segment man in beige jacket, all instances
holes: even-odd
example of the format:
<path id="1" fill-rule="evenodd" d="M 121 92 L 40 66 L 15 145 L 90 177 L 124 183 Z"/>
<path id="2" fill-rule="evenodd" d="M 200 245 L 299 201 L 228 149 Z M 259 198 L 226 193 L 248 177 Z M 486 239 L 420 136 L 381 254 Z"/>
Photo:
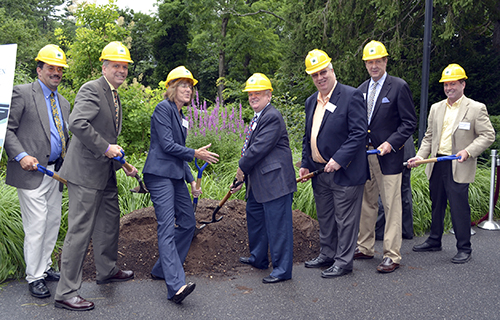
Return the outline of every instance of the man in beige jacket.
<path id="1" fill-rule="evenodd" d="M 457 64 L 451 64 L 444 69 L 440 82 L 444 82 L 444 89 L 447 99 L 432 105 L 428 119 L 428 127 L 419 150 L 415 158 L 408 159 L 408 168 L 419 166 L 414 161 L 425 159 L 430 155 L 434 157 L 445 156 L 455 154 L 461 158 L 456 161 L 444 161 L 427 164 L 426 171 L 429 181 L 430 196 L 432 201 L 432 219 L 430 235 L 424 243 L 413 246 L 413 251 L 421 252 L 426 251 L 441 251 L 441 240 L 444 228 L 444 218 L 448 201 L 450 205 L 451 217 L 457 243 L 458 252 L 452 259 L 452 263 L 467 263 L 471 257 L 470 227 L 471 223 L 470 208 L 468 201 L 468 194 L 469 184 L 474 181 L 478 156 L 495 141 L 495 133 L 490 121 L 487 110 L 485 105 L 468 98 L 464 95 L 465 81 L 467 77 L 463 68 Z"/>

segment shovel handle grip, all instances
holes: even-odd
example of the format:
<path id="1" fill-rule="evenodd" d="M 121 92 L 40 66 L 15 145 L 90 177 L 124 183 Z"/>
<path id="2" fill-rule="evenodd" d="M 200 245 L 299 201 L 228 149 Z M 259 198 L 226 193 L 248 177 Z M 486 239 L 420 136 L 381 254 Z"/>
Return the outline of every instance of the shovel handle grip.
<path id="1" fill-rule="evenodd" d="M 297 178 L 296 181 L 298 183 L 304 179 L 309 179 L 315 176 L 324 172 L 324 168 L 317 170 L 306 175 L 302 177 Z"/>
<path id="2" fill-rule="evenodd" d="M 127 162 L 123 163 L 122 166 L 126 168 L 128 171 L 132 171 L 133 169 L 131 165 Z"/>
<path id="3" fill-rule="evenodd" d="M 228 191 L 228 192 L 225 196 L 219 203 L 218 207 L 222 207 L 229 198 L 231 195 L 231 191 Z"/>

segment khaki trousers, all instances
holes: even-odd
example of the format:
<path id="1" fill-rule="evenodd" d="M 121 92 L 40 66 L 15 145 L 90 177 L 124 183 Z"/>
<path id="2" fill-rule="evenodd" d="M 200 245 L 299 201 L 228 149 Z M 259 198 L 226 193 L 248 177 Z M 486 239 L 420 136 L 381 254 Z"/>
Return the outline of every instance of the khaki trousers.
<path id="1" fill-rule="evenodd" d="M 369 155 L 368 158 L 371 179 L 365 183 L 362 206 L 359 232 L 357 244 L 360 251 L 364 254 L 374 256 L 375 232 L 375 227 L 378 214 L 378 199 L 379 193 L 383 204 L 386 217 L 383 245 L 383 258 L 387 257 L 392 259 L 394 263 L 400 263 L 401 257 L 400 251 L 402 240 L 402 213 L 401 186 L 402 174 L 388 175 L 382 175 L 377 155 Z"/>

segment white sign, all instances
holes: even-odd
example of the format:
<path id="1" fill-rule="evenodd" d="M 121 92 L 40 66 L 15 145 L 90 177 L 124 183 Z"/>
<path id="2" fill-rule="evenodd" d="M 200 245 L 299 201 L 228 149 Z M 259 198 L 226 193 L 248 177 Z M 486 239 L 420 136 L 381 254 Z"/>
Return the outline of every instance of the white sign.
<path id="1" fill-rule="evenodd" d="M 6 45 L 0 45 L 0 158 L 2 154 L 5 136 L 7 128 L 9 112 L 11 102 L 16 61 L 17 48 L 17 44 L 8 44 Z"/>

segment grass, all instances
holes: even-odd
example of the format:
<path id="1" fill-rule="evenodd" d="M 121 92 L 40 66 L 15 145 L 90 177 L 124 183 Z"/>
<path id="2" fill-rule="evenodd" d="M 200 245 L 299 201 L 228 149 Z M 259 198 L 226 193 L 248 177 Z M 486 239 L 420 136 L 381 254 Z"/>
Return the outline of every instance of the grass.
<path id="1" fill-rule="evenodd" d="M 22 278 L 24 274 L 23 243 L 24 234 L 16 189 L 5 184 L 4 166 L 0 170 L 0 219 L 0 283 L 11 278 Z M 428 181 L 424 172 L 425 166 L 421 166 L 412 170 L 411 176 L 414 217 L 414 230 L 416 235 L 422 235 L 429 230 L 431 219 L 431 202 L 429 196 Z M 238 163 L 236 159 L 209 166 L 210 170 L 205 170 L 202 179 L 203 198 L 221 200 L 226 194 L 235 176 Z M 489 208 L 490 168 L 483 165 L 479 165 L 476 176 L 476 181 L 470 185 L 469 198 L 472 220 L 476 221 L 487 213 Z M 117 173 L 120 207 L 122 216 L 137 209 L 152 206 L 149 194 L 135 194 L 128 191 L 139 184 L 134 178 L 127 177 L 121 169 Z M 294 196 L 293 209 L 298 209 L 315 218 L 316 218 L 315 203 L 311 183 L 298 183 L 298 189 Z M 54 252 L 58 252 L 62 246 L 67 229 L 68 200 L 66 187 L 63 196 L 61 227 L 58 240 Z M 127 156 L 127 161 L 137 167 L 140 173 L 144 164 L 145 156 L 132 156 Z M 244 199 L 245 191 L 244 187 L 236 194 L 232 195 L 230 199 Z M 451 226 L 451 221 L 448 213 L 445 222 L 445 230 L 449 230 Z M 195 179 L 197 173 L 194 163 L 190 163 Z M 300 160 L 300 154 L 296 153 L 294 157 L 294 161 Z M 296 168 L 296 177 L 298 177 L 298 168 Z M 496 206 L 497 215 L 500 207 Z"/>

